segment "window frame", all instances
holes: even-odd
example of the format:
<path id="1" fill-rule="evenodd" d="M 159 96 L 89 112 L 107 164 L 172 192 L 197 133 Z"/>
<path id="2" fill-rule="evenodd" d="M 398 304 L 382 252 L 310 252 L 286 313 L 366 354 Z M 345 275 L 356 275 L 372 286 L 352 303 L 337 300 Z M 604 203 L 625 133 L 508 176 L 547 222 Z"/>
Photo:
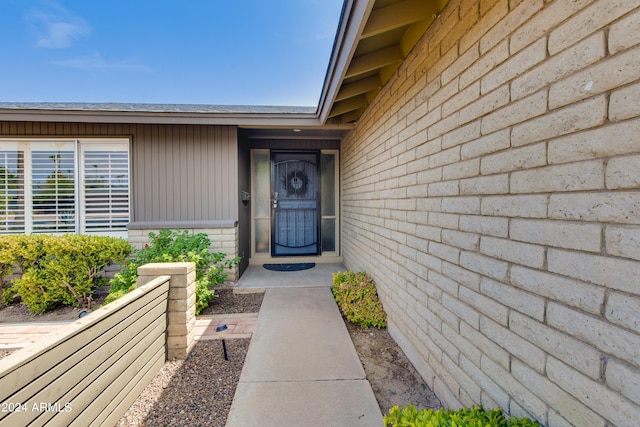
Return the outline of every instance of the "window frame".
<path id="1" fill-rule="evenodd" d="M 131 166 L 131 137 L 115 137 L 93 138 L 0 138 L 0 151 L 22 151 L 24 155 L 22 194 L 24 202 L 24 223 L 21 231 L 5 231 L 0 228 L 0 234 L 62 234 L 69 233 L 93 235 L 103 235 L 127 238 L 128 234 L 127 225 L 131 220 L 132 215 Z M 48 144 L 53 152 L 57 146 L 67 146 L 66 150 L 73 149 L 74 217 L 74 224 L 73 231 L 38 230 L 34 229 L 34 210 L 33 191 L 34 173 L 32 161 L 34 148 L 38 151 L 44 151 L 48 149 Z M 93 151 L 110 151 L 126 153 L 126 193 L 127 197 L 126 208 L 126 217 L 123 221 L 124 226 L 111 229 L 97 231 L 87 230 L 86 199 L 86 183 L 88 177 L 85 172 L 84 154 Z M 108 218 L 113 218 L 112 205 L 109 206 Z M 110 181 L 109 194 L 112 191 Z"/>

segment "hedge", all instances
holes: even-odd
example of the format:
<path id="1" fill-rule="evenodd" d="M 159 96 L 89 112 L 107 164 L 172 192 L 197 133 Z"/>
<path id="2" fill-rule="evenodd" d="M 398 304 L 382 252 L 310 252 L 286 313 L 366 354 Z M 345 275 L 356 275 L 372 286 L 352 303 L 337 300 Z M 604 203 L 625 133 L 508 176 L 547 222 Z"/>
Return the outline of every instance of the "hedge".
<path id="1" fill-rule="evenodd" d="M 101 283 L 100 272 L 109 265 L 116 263 L 123 263 L 133 249 L 126 240 L 103 236 L 75 235 L 70 234 L 61 236 L 41 235 L 12 235 L 0 236 L 0 278 L 5 289 L 2 293 L 2 301 L 6 304 L 13 302 L 18 298 L 34 313 L 41 313 L 60 305 L 69 305 L 78 306 L 89 301 L 96 288 Z M 6 285 L 5 280 L 17 271 L 19 277 L 13 279 Z"/>

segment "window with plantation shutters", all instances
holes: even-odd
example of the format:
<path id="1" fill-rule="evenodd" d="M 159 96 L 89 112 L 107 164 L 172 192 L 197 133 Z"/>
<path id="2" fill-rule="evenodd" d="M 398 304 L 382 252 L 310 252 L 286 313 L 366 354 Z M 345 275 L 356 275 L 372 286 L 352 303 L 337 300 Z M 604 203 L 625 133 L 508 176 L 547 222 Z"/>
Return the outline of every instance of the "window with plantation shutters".
<path id="1" fill-rule="evenodd" d="M 129 221 L 129 141 L 125 139 L 107 140 L 0 140 L 0 234 L 45 233 L 49 234 L 72 233 L 101 234 L 126 237 L 126 226 Z"/>
<path id="2" fill-rule="evenodd" d="M 118 231 L 126 231 L 126 227 L 129 220 L 129 166 L 128 143 L 94 144 L 81 144 L 81 156 L 83 187 L 81 204 L 83 221 L 81 233 L 104 233 L 111 234 Z"/>

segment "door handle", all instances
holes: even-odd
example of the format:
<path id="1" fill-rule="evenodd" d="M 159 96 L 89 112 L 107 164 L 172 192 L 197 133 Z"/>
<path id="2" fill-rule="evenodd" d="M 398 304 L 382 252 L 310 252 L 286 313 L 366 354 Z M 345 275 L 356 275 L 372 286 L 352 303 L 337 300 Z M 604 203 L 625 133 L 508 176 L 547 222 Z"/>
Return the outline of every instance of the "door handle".
<path id="1" fill-rule="evenodd" d="M 277 209 L 278 207 L 278 193 L 276 192 L 273 199 L 272 200 L 272 209 Z"/>

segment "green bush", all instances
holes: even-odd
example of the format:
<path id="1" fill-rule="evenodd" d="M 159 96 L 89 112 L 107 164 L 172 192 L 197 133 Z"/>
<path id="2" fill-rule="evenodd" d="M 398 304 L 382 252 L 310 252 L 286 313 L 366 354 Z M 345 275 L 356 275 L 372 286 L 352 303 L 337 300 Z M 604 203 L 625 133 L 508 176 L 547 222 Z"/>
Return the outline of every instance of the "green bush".
<path id="1" fill-rule="evenodd" d="M 505 418 L 503 412 L 498 408 L 488 411 L 476 406 L 472 408 L 463 408 L 458 410 L 442 409 L 437 410 L 429 409 L 418 410 L 412 405 L 408 405 L 402 409 L 397 406 L 391 408 L 389 414 L 384 416 L 384 426 L 401 427 L 451 427 L 455 426 L 462 427 L 530 427 L 540 426 L 538 423 L 527 418 L 519 418 L 515 417 Z"/>
<path id="2" fill-rule="evenodd" d="M 342 312 L 350 322 L 366 327 L 373 326 L 379 328 L 386 328 L 386 314 L 378 297 L 376 289 L 372 279 L 361 272 L 357 273 L 348 271 L 333 274 L 333 286 L 332 291 L 335 299 Z"/>
<path id="3" fill-rule="evenodd" d="M 0 236 L 0 267 L 3 278 L 17 270 L 22 273 L 21 277 L 13 279 L 10 288 L 3 291 L 3 302 L 10 303 L 17 297 L 34 313 L 40 313 L 60 305 L 71 305 L 78 306 L 84 303 L 88 303 L 96 288 L 101 282 L 100 272 L 108 265 L 122 262 L 130 253 L 131 247 L 126 240 L 103 236 L 69 235 L 60 236 L 42 235 L 24 235 Z"/>
<path id="4" fill-rule="evenodd" d="M 209 252 L 211 241 L 205 233 L 192 234 L 185 230 L 160 230 L 158 234 L 153 232 L 149 234 L 149 243 L 142 249 L 134 251 L 132 256 L 110 283 L 110 294 L 105 302 L 110 302 L 125 294 L 136 287 L 138 267 L 148 263 L 167 262 L 194 262 L 196 266 L 196 314 L 200 313 L 214 297 L 214 292 L 210 287 L 223 283 L 227 276 L 224 272 L 225 268 L 231 268 L 239 262 L 239 258 L 225 261 L 226 254 Z"/>

